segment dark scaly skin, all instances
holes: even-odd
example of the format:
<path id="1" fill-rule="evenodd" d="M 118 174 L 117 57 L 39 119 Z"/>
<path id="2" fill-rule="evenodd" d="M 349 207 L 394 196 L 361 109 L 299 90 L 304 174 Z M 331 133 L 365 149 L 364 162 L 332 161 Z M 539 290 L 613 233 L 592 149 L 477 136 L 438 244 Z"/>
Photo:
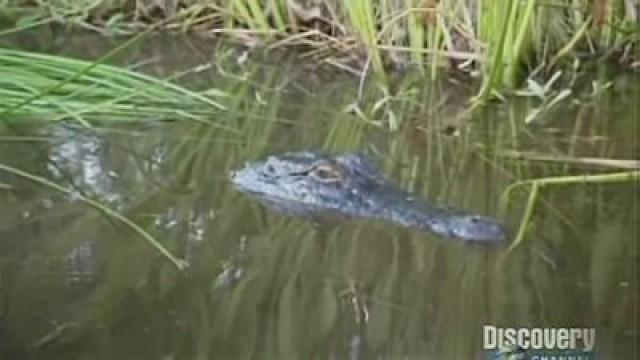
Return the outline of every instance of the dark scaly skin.
<path id="1" fill-rule="evenodd" d="M 487 244 L 497 244 L 505 241 L 506 235 L 503 226 L 493 218 L 471 214 L 449 208 L 435 207 L 414 198 L 391 183 L 383 175 L 366 156 L 354 152 L 333 156 L 318 152 L 296 152 L 270 157 L 264 161 L 247 164 L 243 169 L 231 172 L 230 177 L 235 189 L 255 197 L 269 207 L 290 215 L 315 218 L 331 215 L 385 220 L 405 227 L 433 233 L 449 238 L 456 238 L 472 242 Z"/>

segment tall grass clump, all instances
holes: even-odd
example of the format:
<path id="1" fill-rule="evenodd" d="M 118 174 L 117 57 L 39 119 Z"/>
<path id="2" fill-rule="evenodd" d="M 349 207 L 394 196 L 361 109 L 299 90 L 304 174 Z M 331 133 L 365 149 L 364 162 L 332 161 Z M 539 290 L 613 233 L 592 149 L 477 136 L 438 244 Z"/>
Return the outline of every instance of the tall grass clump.
<path id="1" fill-rule="evenodd" d="M 16 120 L 24 119 L 53 121 L 71 119 L 87 124 L 92 121 L 128 121 L 172 119 L 178 117 L 204 121 L 212 112 L 224 108 L 211 95 L 194 92 L 169 82 L 138 72 L 114 66 L 57 56 L 0 48 L 0 118 Z"/>
<path id="2" fill-rule="evenodd" d="M 368 56 L 373 66 L 374 71 L 380 74 L 384 73 L 382 59 L 378 47 L 378 33 L 376 27 L 376 13 L 373 2 L 365 0 L 355 0 L 343 3 L 349 21 L 352 29 L 357 34 L 359 39 L 366 47 L 368 51 Z"/>
<path id="3" fill-rule="evenodd" d="M 529 73 L 541 69 L 547 70 L 535 74 L 549 77 L 549 68 L 573 63 L 557 61 L 566 57 L 577 59 L 576 52 L 598 56 L 605 54 L 631 58 L 628 64 L 640 64 L 633 44 L 638 42 L 638 3 L 630 0 L 602 0 L 590 1 L 562 0 L 551 2 L 528 0 L 479 1 L 461 0 L 355 0 L 349 1 L 327 0 L 261 0 L 212 2 L 203 0 L 153 1 L 124 0 L 116 2 L 97 0 L 86 6 L 78 6 L 84 2 L 58 1 L 39 5 L 13 4 L 12 9 L 21 8 L 23 13 L 34 12 L 32 24 L 55 21 L 100 31 L 106 34 L 122 33 L 120 29 L 129 29 L 129 33 L 164 22 L 163 28 L 202 32 L 206 34 L 227 34 L 249 45 L 266 43 L 303 45 L 310 49 L 306 55 L 358 74 L 371 70 L 381 80 L 390 68 L 404 68 L 409 65 L 422 70 L 429 68 L 432 78 L 450 67 L 480 74 L 483 83 L 478 99 L 486 99 L 496 92 L 509 92 L 520 86 Z M 15 20 L 16 27 L 28 25 L 30 14 Z"/>
<path id="4" fill-rule="evenodd" d="M 279 33 L 285 32 L 287 28 L 288 16 L 286 10 L 286 2 L 282 0 L 271 0 L 263 2 L 256 0 L 242 1 L 244 0 L 232 0 L 228 2 L 229 9 L 229 13 L 233 14 L 233 18 L 236 24 L 246 24 L 249 28 L 266 34 Z M 233 28 L 233 23 L 229 22 L 230 27 Z"/>
<path id="5" fill-rule="evenodd" d="M 479 36 L 483 42 L 489 44 L 488 49 L 489 60 L 483 63 L 483 71 L 485 75 L 481 92 L 479 94 L 481 98 L 487 98 L 493 90 L 503 88 L 514 89 L 521 78 L 521 73 L 523 69 L 523 65 L 531 53 L 535 1 L 513 1 L 499 6 L 486 2 L 481 2 L 479 10 Z"/>

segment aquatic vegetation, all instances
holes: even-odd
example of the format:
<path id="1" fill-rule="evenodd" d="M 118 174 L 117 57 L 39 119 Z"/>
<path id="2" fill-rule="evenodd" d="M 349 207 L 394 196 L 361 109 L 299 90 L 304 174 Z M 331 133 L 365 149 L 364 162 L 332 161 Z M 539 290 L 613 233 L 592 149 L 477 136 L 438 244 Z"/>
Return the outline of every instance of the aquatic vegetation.
<path id="1" fill-rule="evenodd" d="M 318 59 L 346 70 L 358 72 L 370 69 L 381 79 L 390 67 L 399 68 L 410 66 L 429 71 L 432 78 L 440 75 L 442 69 L 452 68 L 481 74 L 484 82 L 476 99 L 487 100 L 495 92 L 516 90 L 531 70 L 539 68 L 564 67 L 563 59 L 587 55 L 617 57 L 623 62 L 636 67 L 640 64 L 637 54 L 639 8 L 630 0 L 601 0 L 592 2 L 564 0 L 548 3 L 531 0 L 520 1 L 414 0 L 391 1 L 387 0 L 366 1 L 362 0 L 346 1 L 264 0 L 212 2 L 208 1 L 97 1 L 55 1 L 46 6 L 29 6 L 30 2 L 13 4 L 5 9 L 5 16 L 15 20 L 15 28 L 27 28 L 50 22 L 70 24 L 106 34 L 134 34 L 145 28 L 163 23 L 161 27 L 177 31 L 193 31 L 205 34 L 225 34 L 252 47 L 265 41 L 273 46 L 302 45 L 308 49 L 304 57 Z"/>
<path id="2" fill-rule="evenodd" d="M 211 113 L 224 108 L 211 93 L 199 93 L 188 90 L 167 80 L 163 80 L 135 71 L 101 63 L 103 59 L 92 62 L 64 57 L 10 49 L 0 48 L 0 118 L 16 121 L 24 120 L 53 121 L 73 119 L 88 126 L 90 122 L 101 121 L 113 122 L 174 119 L 180 118 L 206 122 Z M 218 98 L 223 93 L 215 92 Z"/>
<path id="3" fill-rule="evenodd" d="M 560 176 L 532 179 L 517 181 L 511 184 L 504 190 L 501 200 L 501 213 L 506 213 L 509 205 L 511 194 L 516 188 L 529 186 L 529 194 L 519 228 L 513 242 L 509 248 L 509 252 L 520 245 L 523 240 L 528 227 L 532 220 L 532 216 L 538 196 L 540 190 L 544 187 L 556 185 L 595 184 L 618 183 L 640 183 L 640 170 L 601 174 L 593 174 L 573 176 Z M 636 163 L 636 170 L 639 166 Z"/>

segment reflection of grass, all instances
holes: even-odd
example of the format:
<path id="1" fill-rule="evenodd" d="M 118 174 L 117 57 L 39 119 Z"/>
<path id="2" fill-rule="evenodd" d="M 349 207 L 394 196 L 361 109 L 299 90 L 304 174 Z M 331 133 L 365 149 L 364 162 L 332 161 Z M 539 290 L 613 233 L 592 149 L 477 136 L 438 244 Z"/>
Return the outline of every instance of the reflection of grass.
<path id="1" fill-rule="evenodd" d="M 84 196 L 72 190 L 59 185 L 39 176 L 28 173 L 12 167 L 0 164 L 0 170 L 13 174 L 20 177 L 37 183 L 57 191 L 71 196 L 98 210 L 108 216 L 122 223 L 141 236 L 160 252 L 164 256 L 174 264 L 177 268 L 182 269 L 185 267 L 185 263 L 174 256 L 152 236 L 146 231 L 134 222 L 115 211 L 105 206 L 99 202 Z"/>
<path id="2" fill-rule="evenodd" d="M 501 198 L 501 213 L 505 214 L 509 203 L 511 192 L 515 189 L 522 186 L 530 186 L 530 191 L 529 196 L 525 207 L 525 211 L 523 216 L 516 236 L 508 251 L 511 251 L 521 243 L 528 227 L 533 213 L 540 188 L 553 185 L 588 184 L 597 184 L 617 182 L 629 182 L 640 181 L 640 171 L 629 171 L 616 173 L 571 176 L 561 176 L 517 181 L 508 186 L 504 191 Z"/>

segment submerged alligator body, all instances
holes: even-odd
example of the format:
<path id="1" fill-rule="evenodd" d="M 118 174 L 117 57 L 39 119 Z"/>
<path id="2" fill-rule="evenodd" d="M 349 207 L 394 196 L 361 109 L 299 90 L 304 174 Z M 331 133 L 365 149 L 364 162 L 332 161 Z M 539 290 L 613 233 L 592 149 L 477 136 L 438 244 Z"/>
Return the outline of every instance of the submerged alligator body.
<path id="1" fill-rule="evenodd" d="M 448 208 L 432 206 L 415 198 L 400 189 L 387 179 L 366 156 L 355 153 L 349 153 L 333 156 L 319 152 L 297 152 L 268 157 L 265 161 L 249 163 L 242 169 L 230 173 L 231 181 L 236 189 L 256 198 L 269 207 L 286 214 L 311 218 L 320 218 L 328 215 L 385 220 L 405 227 L 437 234 L 444 237 L 461 239 L 472 242 L 487 244 L 498 244 L 504 242 L 506 237 L 504 227 L 493 218 L 471 214 Z"/>

